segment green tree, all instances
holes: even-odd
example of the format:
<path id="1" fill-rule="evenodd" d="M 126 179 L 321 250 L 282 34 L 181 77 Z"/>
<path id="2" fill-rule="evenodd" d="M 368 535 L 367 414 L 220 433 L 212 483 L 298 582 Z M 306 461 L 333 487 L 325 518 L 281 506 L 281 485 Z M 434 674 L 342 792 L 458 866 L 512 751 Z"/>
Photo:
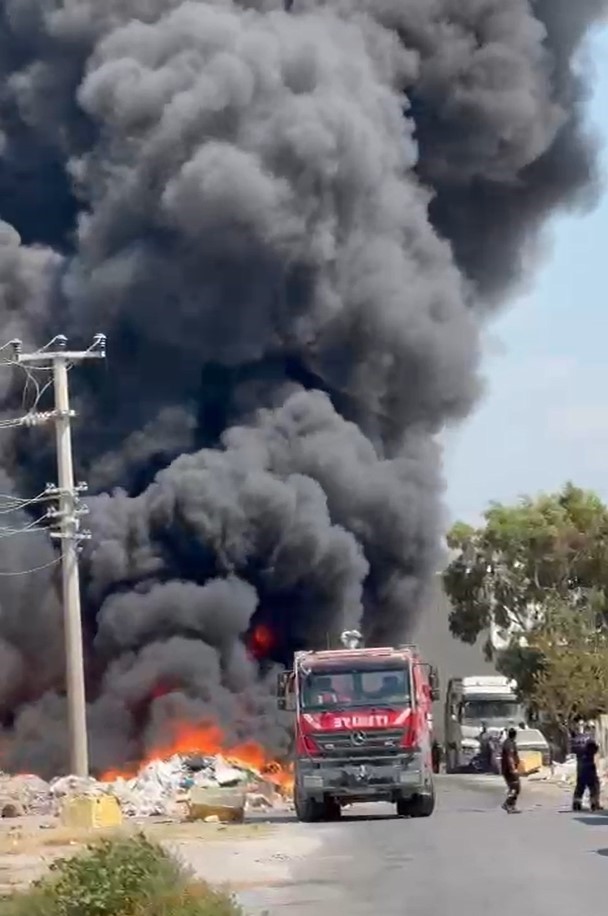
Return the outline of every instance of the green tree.
<path id="1" fill-rule="evenodd" d="M 546 620 L 529 637 L 530 644 L 537 653 L 537 667 L 531 678 L 530 700 L 553 725 L 569 726 L 577 717 L 594 718 L 599 714 L 606 712 L 608 700 L 608 631 L 603 621 L 599 621 L 593 609 L 573 611 L 568 604 L 555 604 L 549 610 Z"/>
<path id="2" fill-rule="evenodd" d="M 608 509 L 596 494 L 568 484 L 557 493 L 523 498 L 514 506 L 493 503 L 485 514 L 483 525 L 477 529 L 457 522 L 448 535 L 448 543 L 455 556 L 443 575 L 444 586 L 451 603 L 450 628 L 453 635 L 468 643 L 474 644 L 481 633 L 491 629 L 508 639 L 509 635 L 532 632 L 545 618 L 548 606 L 558 600 L 573 610 L 588 606 L 601 617 L 608 611 Z M 530 653 L 514 651 L 519 641 L 512 637 L 510 663 L 530 662 Z"/>

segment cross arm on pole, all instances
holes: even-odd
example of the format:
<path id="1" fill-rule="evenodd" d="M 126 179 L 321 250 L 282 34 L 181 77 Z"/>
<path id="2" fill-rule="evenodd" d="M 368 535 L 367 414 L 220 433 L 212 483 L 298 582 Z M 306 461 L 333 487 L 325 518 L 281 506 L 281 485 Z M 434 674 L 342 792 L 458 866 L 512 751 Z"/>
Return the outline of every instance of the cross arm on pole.
<path id="1" fill-rule="evenodd" d="M 27 353 L 22 352 L 22 342 L 18 337 L 9 342 L 14 354 L 15 361 L 21 364 L 30 364 L 50 361 L 61 358 L 67 362 L 78 362 L 89 359 L 104 359 L 106 355 L 106 346 L 107 340 L 106 335 L 99 333 L 94 336 L 92 345 L 87 350 L 77 351 L 67 350 L 67 338 L 63 335 L 57 335 L 50 343 L 55 345 L 55 349 L 42 348 L 33 352 Z"/>

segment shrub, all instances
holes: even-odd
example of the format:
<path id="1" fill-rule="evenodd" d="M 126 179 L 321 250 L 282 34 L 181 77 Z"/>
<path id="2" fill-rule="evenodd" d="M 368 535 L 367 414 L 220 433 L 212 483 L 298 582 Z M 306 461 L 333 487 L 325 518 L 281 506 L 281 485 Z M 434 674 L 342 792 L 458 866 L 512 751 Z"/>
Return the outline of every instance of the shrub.
<path id="1" fill-rule="evenodd" d="M 171 889 L 161 889 L 156 893 L 151 893 L 149 897 L 140 900 L 130 916 L 242 916 L 242 910 L 231 897 L 222 892 L 211 888 L 203 882 L 191 882 L 184 886 Z"/>
<path id="2" fill-rule="evenodd" d="M 133 839 L 103 840 L 88 847 L 86 854 L 56 861 L 51 867 L 51 875 L 28 890 L 0 904 L 0 916 L 241 916 L 242 911 L 230 897 L 192 879 L 164 849 L 141 835 Z"/>

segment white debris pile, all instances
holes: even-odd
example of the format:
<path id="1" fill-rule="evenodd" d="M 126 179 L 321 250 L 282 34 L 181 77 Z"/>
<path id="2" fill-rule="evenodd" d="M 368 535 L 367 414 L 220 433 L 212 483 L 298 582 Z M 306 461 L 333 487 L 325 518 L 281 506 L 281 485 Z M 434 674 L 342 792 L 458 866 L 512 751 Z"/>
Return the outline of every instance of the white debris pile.
<path id="1" fill-rule="evenodd" d="M 110 783 L 105 783 L 105 790 L 116 797 L 124 814 L 128 816 L 145 817 L 172 813 L 180 792 L 183 788 L 186 774 L 181 758 L 176 756 L 166 761 L 154 761 L 147 765 L 135 778 L 128 780 L 120 778 Z"/>
<path id="2" fill-rule="evenodd" d="M 60 801 L 66 798 L 79 797 L 95 797 L 105 794 L 104 785 L 93 778 L 94 777 L 83 778 L 71 775 L 69 776 L 59 777 L 51 781 L 48 788 L 52 797 L 56 800 Z"/>
<path id="3" fill-rule="evenodd" d="M 5 817 L 14 817 L 28 814 L 45 816 L 52 815 L 55 809 L 54 803 L 49 784 L 35 775 L 21 775 L 11 776 L 7 774 L 0 774 L 0 816 Z"/>
<path id="4" fill-rule="evenodd" d="M 553 780 L 562 784 L 571 785 L 576 782 L 576 775 L 577 763 L 575 755 L 569 755 L 564 762 L 555 764 L 553 768 Z"/>
<path id="5" fill-rule="evenodd" d="M 573 788 L 576 782 L 576 775 L 577 765 L 575 755 L 569 755 L 564 762 L 554 764 L 550 767 L 544 767 L 537 773 L 530 776 L 529 779 L 532 782 L 544 781 L 553 783 L 563 787 Z M 608 789 L 608 759 L 600 758 L 597 764 L 598 773 L 601 785 L 604 790 Z"/>
<path id="6" fill-rule="evenodd" d="M 219 756 L 208 761 L 208 766 L 198 772 L 195 777 L 195 784 L 200 787 L 218 785 L 224 787 L 231 787 L 246 783 L 252 778 L 253 774 L 251 771 L 237 768 L 229 764 L 220 756 Z"/>
<path id="7" fill-rule="evenodd" d="M 167 761 L 158 760 L 150 763 L 133 780 L 117 780 L 106 785 L 105 789 L 117 798 L 126 816 L 144 817 L 157 815 L 168 816 L 178 816 L 182 811 L 191 788 L 230 788 L 241 787 L 246 794 L 248 809 L 279 807 L 284 804 L 284 800 L 269 780 L 254 771 L 236 766 L 228 762 L 221 756 L 188 758 L 176 756 Z"/>
<path id="8" fill-rule="evenodd" d="M 546 782 L 555 781 L 553 767 L 549 766 L 545 766 L 531 773 L 526 777 L 528 782 Z"/>
<path id="9" fill-rule="evenodd" d="M 564 762 L 552 764 L 550 767 L 544 767 L 538 772 L 533 774 L 528 777 L 530 782 L 549 782 L 566 787 L 573 787 L 576 782 L 577 761 L 575 755 L 569 755 Z M 608 789 L 608 758 L 600 758 L 597 763 L 597 769 L 602 787 Z"/>
<path id="10" fill-rule="evenodd" d="M 60 777 L 47 783 L 35 776 L 8 776 L 0 774 L 0 815 L 13 817 L 25 814 L 58 815 L 65 800 L 74 797 L 112 795 L 117 799 L 125 816 L 140 818 L 154 816 L 179 816 L 183 813 L 190 788 L 232 788 L 241 786 L 246 795 L 248 809 L 283 807 L 285 801 L 272 783 L 272 777 L 264 777 L 254 771 L 233 765 L 220 756 L 210 757 L 183 757 L 177 755 L 167 760 L 157 760 L 148 764 L 133 779 L 118 778 L 111 782 L 101 782 L 91 778 L 84 779 L 73 776 Z"/>

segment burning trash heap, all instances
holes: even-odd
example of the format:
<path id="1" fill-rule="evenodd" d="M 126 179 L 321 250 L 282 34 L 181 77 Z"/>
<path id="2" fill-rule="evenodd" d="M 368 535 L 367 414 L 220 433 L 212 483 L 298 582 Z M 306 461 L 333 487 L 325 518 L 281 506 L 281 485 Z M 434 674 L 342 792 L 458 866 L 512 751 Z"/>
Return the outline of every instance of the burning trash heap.
<path id="1" fill-rule="evenodd" d="M 168 759 L 154 759 L 147 763 L 133 776 L 110 773 L 100 779 L 69 776 L 59 777 L 47 782 L 34 775 L 0 775 L 0 813 L 2 817 L 19 817 L 24 815 L 57 816 L 66 800 L 79 797 L 115 796 L 125 817 L 139 818 L 158 816 L 180 818 L 184 813 L 192 789 L 236 789 L 245 796 L 245 810 L 285 807 L 289 788 L 289 776 L 281 767 L 270 765 L 263 773 L 242 762 L 230 761 L 219 755 L 212 756 L 175 754 Z"/>

